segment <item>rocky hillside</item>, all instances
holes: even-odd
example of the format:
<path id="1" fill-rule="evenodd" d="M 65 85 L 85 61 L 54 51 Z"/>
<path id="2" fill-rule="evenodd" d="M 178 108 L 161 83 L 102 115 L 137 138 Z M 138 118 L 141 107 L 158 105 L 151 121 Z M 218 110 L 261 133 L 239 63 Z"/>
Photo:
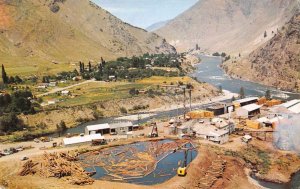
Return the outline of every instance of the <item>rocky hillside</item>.
<path id="1" fill-rule="evenodd" d="M 164 37 L 179 50 L 186 50 L 192 48 L 197 44 L 203 49 L 207 49 L 211 52 L 224 51 L 227 53 L 249 53 L 268 40 L 272 37 L 272 33 L 274 32 L 290 19 L 294 10 L 298 0 L 201 0 L 188 10 L 171 21 L 165 26 L 156 31 L 158 34 Z M 264 38 L 264 32 L 268 35 Z"/>
<path id="2" fill-rule="evenodd" d="M 246 58 L 240 61 L 230 61 L 226 62 L 223 66 L 228 73 L 233 76 L 242 78 L 272 86 L 274 86 L 286 90 L 296 91 L 300 92 L 300 14 L 298 11 L 286 25 L 282 27 L 278 33 L 269 41 L 261 47 L 254 51 Z"/>
<path id="3" fill-rule="evenodd" d="M 151 53 L 170 52 L 175 52 L 174 47 L 170 46 L 165 40 L 157 35 L 135 27 L 123 22 L 98 6 L 87 0 L 0 0 L 0 51 L 1 63 L 8 64 L 14 63 L 14 65 L 20 63 L 21 65 L 32 64 L 32 62 L 42 63 L 57 62 L 69 62 L 81 60 L 99 60 L 101 56 L 107 59 L 112 59 L 121 56 L 128 56 L 140 54 L 147 52 Z"/>

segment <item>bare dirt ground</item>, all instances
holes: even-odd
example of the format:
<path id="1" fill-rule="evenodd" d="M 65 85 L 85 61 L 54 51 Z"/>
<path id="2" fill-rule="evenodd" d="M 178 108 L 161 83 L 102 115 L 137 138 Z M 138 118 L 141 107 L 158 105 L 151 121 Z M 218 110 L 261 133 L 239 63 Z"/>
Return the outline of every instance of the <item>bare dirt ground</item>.
<path id="1" fill-rule="evenodd" d="M 197 188 L 196 185 L 197 181 L 204 177 L 208 168 L 212 163 L 213 160 L 217 159 L 221 159 L 227 162 L 225 170 L 222 177 L 218 179 L 215 183 L 212 188 L 236 188 L 238 185 L 238 188 L 256 188 L 253 184 L 249 183 L 243 168 L 243 163 L 233 158 L 223 156 L 211 151 L 204 145 L 199 147 L 199 154 L 196 158 L 190 165 L 188 169 L 188 173 L 186 177 L 178 177 L 176 176 L 168 181 L 162 184 L 151 186 L 143 186 L 131 184 L 104 181 L 96 180 L 93 185 L 84 186 L 84 188 L 91 189 L 97 188 L 104 189 L 125 188 L 140 189 L 154 188 L 161 189 L 170 189 L 193 188 Z M 10 188 L 43 188 L 82 188 L 82 186 L 77 186 L 68 184 L 64 179 L 60 179 L 50 178 L 46 179 L 38 176 L 28 176 L 22 177 L 17 175 L 23 163 L 17 159 L 13 158 L 8 161 L 3 161 L 0 164 L 0 170 L 2 182 L 1 181 L 2 185 L 8 186 Z M 67 149 L 71 151 L 71 148 Z"/>

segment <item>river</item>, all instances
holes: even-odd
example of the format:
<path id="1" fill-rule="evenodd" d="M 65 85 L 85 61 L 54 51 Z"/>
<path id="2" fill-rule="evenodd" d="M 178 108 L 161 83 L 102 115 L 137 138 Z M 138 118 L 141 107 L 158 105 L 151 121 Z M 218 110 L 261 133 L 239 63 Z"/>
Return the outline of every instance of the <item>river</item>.
<path id="1" fill-rule="evenodd" d="M 241 87 L 243 87 L 245 91 L 246 96 L 261 96 L 265 95 L 266 90 L 270 90 L 273 97 L 278 98 L 283 98 L 289 100 L 297 98 L 300 98 L 300 93 L 295 93 L 287 92 L 278 90 L 274 88 L 259 84 L 248 81 L 244 81 L 237 79 L 233 79 L 226 75 L 224 71 L 220 66 L 223 60 L 219 57 L 201 56 L 200 55 L 201 61 L 202 59 L 201 63 L 196 65 L 196 71 L 191 75 L 196 78 L 200 81 L 209 83 L 217 87 L 222 86 L 223 89 L 236 93 L 239 93 Z"/>

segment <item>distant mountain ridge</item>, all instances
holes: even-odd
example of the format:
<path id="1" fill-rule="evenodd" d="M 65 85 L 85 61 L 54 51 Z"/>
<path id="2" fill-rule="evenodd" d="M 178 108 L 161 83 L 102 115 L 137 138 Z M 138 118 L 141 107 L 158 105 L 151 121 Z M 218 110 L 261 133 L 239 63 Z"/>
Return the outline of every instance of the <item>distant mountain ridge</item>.
<path id="1" fill-rule="evenodd" d="M 9 65 L 13 62 L 20 65 L 36 63 L 42 63 L 54 61 L 61 62 L 69 62 L 81 60 L 99 60 L 101 56 L 107 59 L 113 59 L 122 56 L 126 56 L 139 55 L 147 52 L 152 53 L 173 53 L 177 51 L 162 38 L 155 33 L 151 33 L 123 22 L 108 12 L 88 0 L 2 0 L 0 3 L 0 54 L 1 62 Z"/>
<path id="2" fill-rule="evenodd" d="M 171 21 L 172 20 L 168 20 L 164 21 L 161 21 L 153 24 L 146 28 L 147 31 L 152 32 L 159 29 L 159 28 L 164 27 L 167 23 Z"/>
<path id="3" fill-rule="evenodd" d="M 267 41 L 272 37 L 271 33 L 274 32 L 288 21 L 292 16 L 297 5 L 297 0 L 201 0 L 188 10 L 178 16 L 161 28 L 155 31 L 155 32 L 164 37 L 179 50 L 182 51 L 193 48 L 198 44 L 200 48 L 209 50 L 210 52 L 223 51 L 230 53 L 249 53 Z M 265 30 L 268 35 L 264 37 Z"/>

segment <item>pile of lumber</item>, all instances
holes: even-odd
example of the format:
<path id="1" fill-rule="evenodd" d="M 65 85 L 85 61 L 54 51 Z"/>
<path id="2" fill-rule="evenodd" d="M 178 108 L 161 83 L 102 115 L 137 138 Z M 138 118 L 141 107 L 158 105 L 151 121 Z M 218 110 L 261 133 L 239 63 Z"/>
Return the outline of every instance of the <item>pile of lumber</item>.
<path id="1" fill-rule="evenodd" d="M 224 160 L 214 160 L 211 165 L 206 172 L 204 177 L 199 180 L 195 183 L 195 188 L 207 189 L 211 188 L 218 179 L 222 177 L 223 174 L 226 167 L 226 161 Z"/>
<path id="2" fill-rule="evenodd" d="M 43 177 L 49 178 L 50 177 L 60 178 L 65 177 L 73 184 L 80 185 L 92 184 L 94 180 L 93 179 L 89 177 L 88 173 L 79 165 L 81 164 L 76 162 L 77 158 L 76 155 L 75 155 L 68 153 L 45 153 L 39 161 L 35 163 L 31 160 L 25 163 L 19 175 L 21 176 L 25 176 L 31 174 L 37 174 Z"/>

